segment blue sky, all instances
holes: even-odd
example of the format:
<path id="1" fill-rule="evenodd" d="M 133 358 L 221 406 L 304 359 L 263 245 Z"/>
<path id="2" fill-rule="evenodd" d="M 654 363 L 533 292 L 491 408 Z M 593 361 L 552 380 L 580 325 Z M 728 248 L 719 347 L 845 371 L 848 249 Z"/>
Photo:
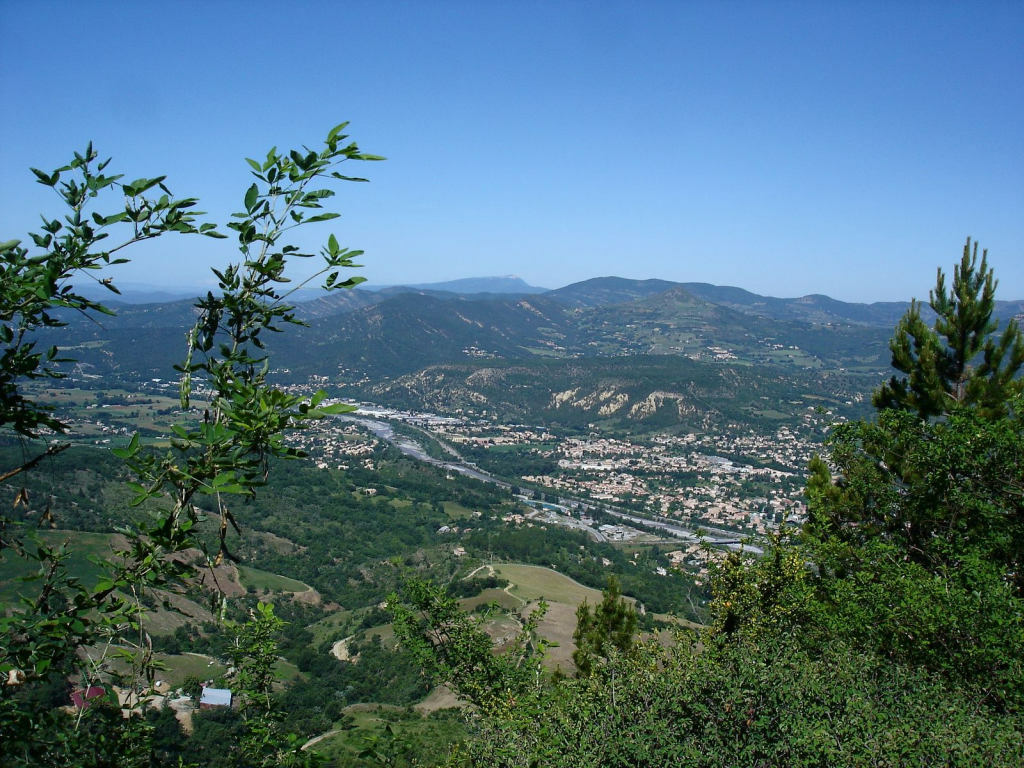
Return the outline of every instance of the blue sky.
<path id="1" fill-rule="evenodd" d="M 389 160 L 362 167 L 373 183 L 341 187 L 335 200 L 344 217 L 302 240 L 313 247 L 333 230 L 344 245 L 367 250 L 362 273 L 374 283 L 423 282 L 512 273 L 549 288 L 601 275 L 711 282 L 778 296 L 822 293 L 853 301 L 925 298 L 938 265 L 950 270 L 969 234 L 989 249 L 1003 298 L 1024 298 L 1024 3 L 860 2 L 259 2 L 69 2 L 0 0 L 5 55 L 0 70 L 0 100 L 7 116 L 0 127 L 0 240 L 23 236 L 56 201 L 27 171 L 29 165 L 51 170 L 89 139 L 131 178 L 166 173 L 174 193 L 199 197 L 213 220 L 226 221 L 248 185 L 244 156 L 320 141 L 333 124 L 347 119 L 360 146 Z M 149 244 L 116 274 L 121 281 L 176 286 L 206 283 L 208 266 L 233 258 L 232 242 L 179 239 Z"/>

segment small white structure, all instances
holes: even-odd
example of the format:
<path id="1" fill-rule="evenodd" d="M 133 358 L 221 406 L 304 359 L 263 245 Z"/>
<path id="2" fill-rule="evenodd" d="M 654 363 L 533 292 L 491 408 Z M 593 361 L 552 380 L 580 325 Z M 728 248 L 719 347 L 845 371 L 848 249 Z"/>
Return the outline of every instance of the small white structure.
<path id="1" fill-rule="evenodd" d="M 232 695 L 231 690 L 227 689 L 221 689 L 209 687 L 203 688 L 200 700 L 200 709 L 206 709 L 216 707 L 231 707 Z"/>

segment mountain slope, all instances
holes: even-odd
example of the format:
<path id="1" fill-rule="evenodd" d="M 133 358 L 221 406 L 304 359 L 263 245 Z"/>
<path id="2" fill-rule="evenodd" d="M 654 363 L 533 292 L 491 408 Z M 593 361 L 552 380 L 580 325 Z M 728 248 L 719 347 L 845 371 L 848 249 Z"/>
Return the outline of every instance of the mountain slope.
<path id="1" fill-rule="evenodd" d="M 798 418 L 801 411 L 819 404 L 852 415 L 863 401 L 867 378 L 849 374 L 795 370 L 774 366 L 750 366 L 701 362 L 676 356 L 640 356 L 609 359 L 593 358 L 503 361 L 434 365 L 390 381 L 372 382 L 345 388 L 350 394 L 393 406 L 495 418 L 505 422 L 542 423 L 585 430 L 593 423 L 636 431 L 682 427 L 699 431 L 729 425 L 749 425 Z"/>
<path id="2" fill-rule="evenodd" d="M 549 292 L 544 295 L 570 308 L 581 308 L 625 303 L 663 292 L 680 284 L 658 279 L 637 280 L 615 277 L 599 277 L 576 283 Z"/>

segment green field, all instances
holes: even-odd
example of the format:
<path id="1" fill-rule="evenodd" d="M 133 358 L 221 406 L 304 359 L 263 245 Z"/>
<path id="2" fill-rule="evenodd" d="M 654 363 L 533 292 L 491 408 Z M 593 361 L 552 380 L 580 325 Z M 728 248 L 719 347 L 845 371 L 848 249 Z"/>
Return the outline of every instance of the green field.
<path id="1" fill-rule="evenodd" d="M 177 654 L 173 655 L 158 653 L 155 659 L 166 668 L 157 673 L 157 678 L 165 680 L 174 688 L 180 686 L 188 676 L 194 676 L 202 680 L 212 680 L 222 676 L 227 670 L 226 666 L 204 655 L 189 653 Z"/>
<path id="2" fill-rule="evenodd" d="M 603 596 L 600 591 L 583 585 L 564 575 L 545 567 L 521 564 L 502 564 L 492 566 L 496 575 L 506 579 L 511 583 L 508 591 L 526 604 L 519 608 L 519 613 L 524 617 L 536 608 L 541 597 L 548 603 L 547 610 L 538 627 L 538 633 L 550 643 L 545 653 L 544 666 L 550 670 L 559 669 L 567 673 L 573 672 L 572 654 L 574 649 L 573 636 L 576 626 L 576 609 L 585 599 L 591 606 L 599 603 Z"/>
<path id="3" fill-rule="evenodd" d="M 467 519 L 473 516 L 473 510 L 453 501 L 444 501 L 442 503 L 446 514 L 452 519 Z"/>
<path id="4" fill-rule="evenodd" d="M 284 683 L 289 685 L 298 679 L 303 677 L 302 673 L 295 664 L 280 657 L 273 667 L 274 675 L 279 684 Z"/>
<path id="5" fill-rule="evenodd" d="M 523 600 L 507 593 L 502 589 L 490 588 L 482 591 L 480 594 L 470 598 L 466 598 L 459 601 L 461 607 L 467 611 L 471 611 L 479 606 L 491 603 L 497 603 L 503 610 L 517 610 L 524 604 Z"/>
<path id="6" fill-rule="evenodd" d="M 304 583 L 291 578 L 247 566 L 238 565 L 239 578 L 242 585 L 247 588 L 252 587 L 258 590 L 268 590 L 272 592 L 303 592 L 309 590 L 309 586 Z"/>
<path id="7" fill-rule="evenodd" d="M 163 394 L 143 393 L 118 388 L 106 389 L 58 388 L 29 384 L 24 390 L 39 402 L 54 406 L 60 419 L 69 426 L 68 437 L 90 439 L 99 437 L 118 445 L 123 442 L 123 437 L 111 432 L 110 428 L 123 428 L 133 432 L 165 434 L 169 432 L 170 424 L 180 418 L 180 400 Z M 201 400 L 192 400 L 192 409 L 202 409 L 208 404 Z"/>
<path id="8" fill-rule="evenodd" d="M 388 624 L 379 625 L 362 630 L 360 634 L 365 634 L 365 639 L 370 639 L 375 635 L 379 636 L 382 644 L 386 647 L 393 648 L 397 646 L 397 641 L 395 635 L 393 623 L 386 623 Z"/>
<path id="9" fill-rule="evenodd" d="M 392 755 L 404 748 L 416 747 L 427 760 L 426 765 L 443 764 L 451 745 L 465 738 L 465 727 L 457 716 L 442 714 L 426 717 L 399 707 L 354 705 L 346 710 L 345 721 L 337 724 L 336 729 L 309 749 L 323 757 L 331 764 L 358 767 L 384 764 L 406 765 L 411 763 L 381 762 L 376 756 L 360 758 L 360 754 L 372 746 L 377 753 Z M 386 726 L 390 727 L 392 734 L 388 734 Z"/>
<path id="10" fill-rule="evenodd" d="M 313 635 L 313 645 L 317 646 L 326 641 L 334 641 L 340 639 L 344 634 L 343 628 L 352 617 L 352 611 L 340 610 L 306 627 Z"/>
<path id="11" fill-rule="evenodd" d="M 564 575 L 545 567 L 519 564 L 503 564 L 494 566 L 495 574 L 510 581 L 512 585 L 509 592 L 527 601 L 543 598 L 550 602 L 560 602 L 575 606 L 586 600 L 593 605 L 601 600 L 601 592 L 581 584 Z"/>

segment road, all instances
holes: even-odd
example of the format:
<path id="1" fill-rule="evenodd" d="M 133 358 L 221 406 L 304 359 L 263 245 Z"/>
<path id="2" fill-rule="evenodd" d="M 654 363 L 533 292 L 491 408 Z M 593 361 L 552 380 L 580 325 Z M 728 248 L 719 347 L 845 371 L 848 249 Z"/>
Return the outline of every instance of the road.
<path id="1" fill-rule="evenodd" d="M 559 505 L 563 510 L 574 504 L 585 510 L 600 510 L 624 520 L 663 530 L 675 538 L 693 542 L 702 540 L 713 546 L 743 551 L 759 555 L 764 551 L 738 534 L 729 531 L 700 527 L 701 535 L 694 529 L 686 527 L 675 521 L 642 517 L 608 505 L 597 505 L 588 500 L 569 497 L 559 498 Z M 405 455 L 476 479 L 510 489 L 513 485 L 466 463 L 454 461 L 443 461 L 429 456 L 418 442 L 407 436 L 398 434 L 389 423 L 375 419 L 348 414 L 336 418 L 361 424 L 378 437 L 392 443 Z M 550 522 L 585 531 L 598 541 L 607 541 L 606 537 L 598 530 L 566 515 L 560 515 L 548 509 Z"/>
<path id="2" fill-rule="evenodd" d="M 511 484 L 494 477 L 469 464 L 453 461 L 443 461 L 430 456 L 425 452 L 421 445 L 405 435 L 397 434 L 389 423 L 375 419 L 350 415 L 343 415 L 336 418 L 358 423 L 364 426 L 377 436 L 390 442 L 398 448 L 403 454 L 448 470 L 456 472 L 482 481 L 496 484 L 507 489 L 512 488 Z"/>

